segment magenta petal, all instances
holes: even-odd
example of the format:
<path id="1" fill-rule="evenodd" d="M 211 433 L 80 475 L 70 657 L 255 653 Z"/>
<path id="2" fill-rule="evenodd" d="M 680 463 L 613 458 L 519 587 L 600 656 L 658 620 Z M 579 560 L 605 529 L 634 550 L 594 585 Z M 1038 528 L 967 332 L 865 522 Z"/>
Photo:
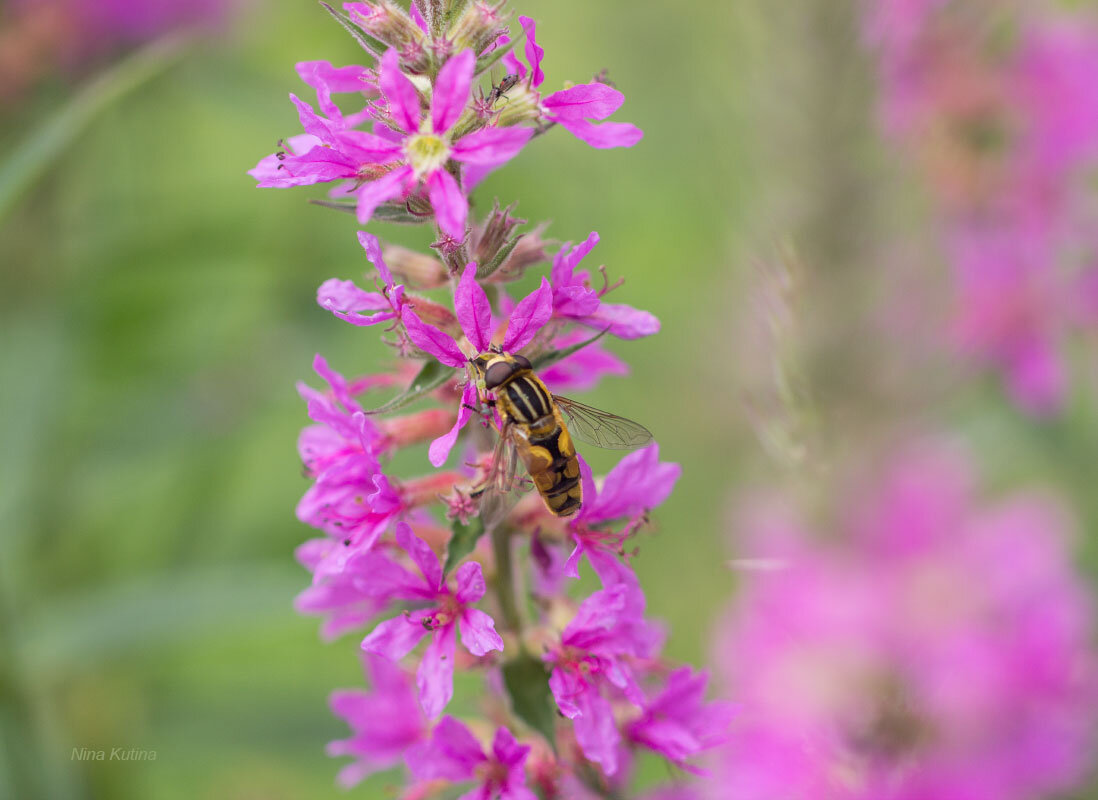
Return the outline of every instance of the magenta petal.
<path id="1" fill-rule="evenodd" d="M 600 241 L 600 237 L 597 231 L 592 231 L 585 241 L 574 247 L 567 244 L 561 248 L 554 258 L 553 264 L 550 275 L 553 284 L 558 290 L 573 283 L 575 268 L 592 250 Z"/>
<path id="2" fill-rule="evenodd" d="M 566 577 L 579 578 L 579 563 L 584 551 L 584 547 L 581 541 L 577 538 L 576 545 L 566 561 L 562 571 Z"/>
<path id="3" fill-rule="evenodd" d="M 518 21 L 526 33 L 525 54 L 532 73 L 531 80 L 532 86 L 537 87 L 544 82 L 544 74 L 540 66 L 545 51 L 536 42 L 536 24 L 534 20 L 525 16 L 519 16 Z"/>
<path id="4" fill-rule="evenodd" d="M 471 263 L 465 267 L 454 296 L 454 304 L 458 319 L 465 334 L 478 353 L 485 352 L 491 344 L 492 331 L 491 308 L 486 294 L 476 280 L 477 264 Z"/>
<path id="5" fill-rule="evenodd" d="M 418 93 L 414 85 L 400 69 L 398 52 L 394 49 L 389 49 L 382 57 L 380 71 L 380 89 L 387 99 L 390 113 L 394 120 L 410 135 L 418 132 L 420 120 L 420 102 Z"/>
<path id="6" fill-rule="evenodd" d="M 452 149 L 452 157 L 456 160 L 469 164 L 492 167 L 496 167 L 508 161 L 518 154 L 534 134 L 534 128 L 514 127 L 505 128 L 486 128 L 463 137 L 454 143 Z"/>
<path id="7" fill-rule="evenodd" d="M 427 632 L 419 621 L 399 616 L 381 623 L 363 640 L 361 646 L 364 651 L 385 657 L 393 661 L 401 659 L 414 649 L 420 640 Z"/>
<path id="8" fill-rule="evenodd" d="M 587 315 L 582 322 L 597 329 L 608 329 L 610 334 L 622 339 L 631 340 L 645 337 L 660 332 L 660 320 L 649 312 L 633 308 L 624 304 L 600 303 L 596 311 Z"/>
<path id="9" fill-rule="evenodd" d="M 403 521 L 396 524 L 395 537 L 398 544 L 408 555 L 417 566 L 422 574 L 428 586 L 437 591 L 442 588 L 443 582 L 442 568 L 437 556 L 427 543 L 415 535 L 410 525 Z"/>
<path id="10" fill-rule="evenodd" d="M 659 447 L 656 442 L 646 447 L 627 455 L 608 473 L 600 493 L 585 503 L 581 513 L 584 520 L 601 521 L 630 516 L 660 505 L 670 494 L 682 471 L 678 464 L 659 461 Z"/>
<path id="11" fill-rule="evenodd" d="M 402 311 L 402 320 L 410 340 L 420 349 L 436 358 L 442 363 L 455 368 L 460 368 L 465 366 L 467 359 L 452 337 L 432 325 L 422 322 L 414 312 L 407 305 Z"/>
<path id="12" fill-rule="evenodd" d="M 467 104 L 476 58 L 472 50 L 465 50 L 449 59 L 439 72 L 431 102 L 432 124 L 434 133 L 442 134 L 449 130 L 459 119 Z"/>
<path id="13" fill-rule="evenodd" d="M 503 351 L 516 352 L 526 346 L 551 317 L 553 312 L 553 291 L 547 280 L 543 277 L 539 288 L 523 299 L 510 315 L 507 331 L 502 346 Z"/>
<path id="14" fill-rule="evenodd" d="M 440 720 L 433 732 L 430 744 L 410 757 L 408 765 L 413 775 L 419 780 L 443 779 L 453 781 L 465 780 L 473 777 L 477 766 L 487 760 L 476 739 L 467 727 L 449 715 Z"/>
<path id="15" fill-rule="evenodd" d="M 513 50 L 509 50 L 502 58 L 501 61 L 507 73 L 513 75 L 517 75 L 520 81 L 526 78 L 527 72 L 526 66 L 518 59 Z M 498 37 L 495 46 L 501 47 L 511 42 L 511 38 L 506 34 Z"/>
<path id="16" fill-rule="evenodd" d="M 299 119 L 306 133 L 316 137 L 326 144 L 336 144 L 336 129 L 331 122 L 320 117 L 308 103 L 299 99 L 296 95 L 291 93 L 289 97 L 298 109 Z"/>
<path id="17" fill-rule="evenodd" d="M 585 756 L 590 760 L 600 764 L 607 775 L 613 776 L 618 770 L 618 748 L 621 740 L 610 703 L 596 691 L 590 690 L 582 693 L 578 699 L 581 714 L 573 720 L 576 739 Z"/>
<path id="18" fill-rule="evenodd" d="M 379 275 L 387 286 L 392 287 L 394 282 L 391 274 L 382 256 L 380 245 L 379 241 L 376 236 L 365 231 L 358 231 L 358 237 L 359 243 L 363 247 L 367 254 L 367 258 L 378 271 Z"/>
<path id="19" fill-rule="evenodd" d="M 552 94 L 542 99 L 543 106 L 550 112 L 550 116 L 558 121 L 573 120 L 603 120 L 613 114 L 624 103 L 624 95 L 615 88 L 600 83 L 578 85 Z"/>
<path id="20" fill-rule="evenodd" d="M 582 119 L 557 119 L 560 124 L 579 139 L 596 148 L 603 149 L 619 147 L 631 147 L 638 143 L 643 137 L 643 131 L 630 123 L 618 123 L 608 122 L 597 125 Z"/>
<path id="21" fill-rule="evenodd" d="M 481 566 L 478 562 L 469 561 L 457 568 L 454 574 L 457 585 L 456 598 L 462 605 L 468 605 L 478 602 L 484 595 L 486 591 L 486 586 Z"/>
<path id="22" fill-rule="evenodd" d="M 372 88 L 368 78 L 369 71 L 364 67 L 356 65 L 349 65 L 345 67 L 335 67 L 329 62 L 325 60 L 300 62 L 296 64 L 295 68 L 299 76 L 306 84 L 315 89 L 326 87 L 329 91 L 339 93 L 350 93 L 362 91 Z"/>
<path id="23" fill-rule="evenodd" d="M 374 181 L 364 184 L 357 194 L 357 206 L 356 210 L 358 221 L 363 224 L 369 222 L 377 206 L 400 195 L 403 190 L 403 184 L 414 172 L 412 168 L 406 166 L 394 170 Z"/>
<path id="24" fill-rule="evenodd" d="M 324 282 L 317 290 L 317 301 L 320 306 L 354 325 L 367 326 L 392 318 L 394 314 L 384 315 L 363 315 L 357 312 L 390 310 L 389 301 L 382 295 L 376 292 L 367 292 L 356 286 L 353 282 L 333 278 Z"/>
<path id="25" fill-rule="evenodd" d="M 557 668 L 552 671 L 549 680 L 549 686 L 560 711 L 567 719 L 575 719 L 581 712 L 575 701 L 585 688 L 568 670 Z"/>
<path id="26" fill-rule="evenodd" d="M 469 608 L 463 612 L 459 622 L 461 639 L 464 646 L 474 656 L 481 657 L 492 651 L 503 651 L 504 647 L 502 639 L 495 629 L 493 618 L 481 610 Z"/>
<path id="27" fill-rule="evenodd" d="M 428 176 L 427 184 L 428 194 L 439 225 L 444 232 L 458 240 L 464 239 L 468 207 L 466 198 L 454 177 L 444 169 L 437 169 Z"/>
<path id="28" fill-rule="evenodd" d="M 455 423 L 451 430 L 434 440 L 429 447 L 429 462 L 436 467 L 440 467 L 446 462 L 462 428 L 467 424 L 472 414 L 469 406 L 474 406 L 477 401 L 477 392 L 475 383 L 471 382 L 465 388 Z"/>
<path id="29" fill-rule="evenodd" d="M 433 639 L 424 652 L 422 661 L 417 671 L 417 684 L 421 706 L 429 719 L 436 719 L 447 706 L 453 695 L 453 676 L 456 645 L 455 625 L 451 623 L 435 631 Z"/>

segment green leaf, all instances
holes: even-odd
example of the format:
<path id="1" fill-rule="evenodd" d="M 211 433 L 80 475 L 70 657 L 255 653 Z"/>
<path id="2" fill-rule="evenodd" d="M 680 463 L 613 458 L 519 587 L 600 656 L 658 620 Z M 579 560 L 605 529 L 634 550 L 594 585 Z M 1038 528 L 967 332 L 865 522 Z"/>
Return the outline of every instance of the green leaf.
<path id="1" fill-rule="evenodd" d="M 609 328 L 607 328 L 590 338 L 569 347 L 559 350 L 550 351 L 542 354 L 532 360 L 532 365 L 535 370 L 541 370 L 570 356 L 598 340 L 608 332 Z"/>
<path id="2" fill-rule="evenodd" d="M 467 525 L 462 524 L 459 520 L 454 520 L 452 527 L 452 536 L 450 540 L 444 570 L 444 575 L 448 575 L 458 562 L 474 550 L 477 542 L 485 531 L 483 522 L 478 516 Z"/>
<path id="3" fill-rule="evenodd" d="M 541 734 L 552 747 L 556 750 L 556 739 L 555 732 L 557 713 L 554 707 L 548 680 L 549 674 L 544 663 L 530 655 L 525 653 L 519 657 L 505 663 L 502 668 L 505 687 L 510 697 L 513 710 L 518 717 L 531 728 Z"/>
<path id="4" fill-rule="evenodd" d="M 351 35 L 362 48 L 379 61 L 387 48 L 383 43 L 372 37 L 347 16 L 335 10 L 332 6 L 325 2 L 320 2 L 321 6 Z"/>
<path id="5" fill-rule="evenodd" d="M 0 220 L 10 211 L 22 193 L 32 186 L 37 179 L 56 163 L 66 148 L 73 143 L 96 116 L 115 102 L 163 72 L 181 56 L 189 39 L 182 34 L 157 40 L 101 74 L 78 93 L 62 108 L 50 117 L 10 151 L 10 155 L 0 166 Z"/>
<path id="6" fill-rule="evenodd" d="M 389 204 L 384 204 L 375 209 L 373 216 L 374 221 L 402 224 L 424 224 L 433 218 L 429 215 L 417 215 L 408 211 L 405 205 Z M 355 215 L 357 208 L 357 203 L 349 202 L 310 199 L 311 204 Z"/>
<path id="7" fill-rule="evenodd" d="M 443 364 L 432 358 L 426 362 L 407 389 L 379 408 L 364 411 L 368 415 L 382 414 L 402 408 L 422 396 L 437 388 L 454 376 L 454 369 Z"/>

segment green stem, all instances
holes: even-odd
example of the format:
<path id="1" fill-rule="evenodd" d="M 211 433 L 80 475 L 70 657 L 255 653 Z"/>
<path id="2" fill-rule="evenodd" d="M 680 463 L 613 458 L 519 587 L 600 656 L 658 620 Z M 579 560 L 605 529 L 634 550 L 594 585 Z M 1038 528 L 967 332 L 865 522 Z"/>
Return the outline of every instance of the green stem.
<path id="1" fill-rule="evenodd" d="M 181 55 L 188 38 L 184 35 L 172 35 L 150 44 L 101 74 L 84 88 L 66 105 L 55 113 L 14 148 L 9 158 L 0 164 L 0 221 L 10 212 L 22 194 L 53 165 L 69 145 L 73 143 L 91 121 L 113 103 L 161 73 Z"/>
<path id="2" fill-rule="evenodd" d="M 515 596 L 514 573 L 511 544 L 511 531 L 507 526 L 502 524 L 495 527 L 491 532 L 492 543 L 496 566 L 496 574 L 495 585 L 503 620 L 508 629 L 520 635 L 522 630 L 522 622 Z"/>

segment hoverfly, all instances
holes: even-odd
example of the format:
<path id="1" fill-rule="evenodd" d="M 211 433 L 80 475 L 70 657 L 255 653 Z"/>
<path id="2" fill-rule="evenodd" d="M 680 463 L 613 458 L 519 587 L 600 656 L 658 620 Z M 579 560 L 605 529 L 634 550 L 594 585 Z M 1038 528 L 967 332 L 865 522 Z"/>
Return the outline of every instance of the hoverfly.
<path id="1" fill-rule="evenodd" d="M 481 487 L 474 494 L 482 495 L 481 510 L 486 526 L 491 527 L 508 508 L 502 497 L 516 489 L 517 465 L 521 462 L 549 511 L 559 517 L 571 516 L 578 511 L 583 501 L 579 464 L 571 437 L 607 449 L 631 449 L 641 447 L 652 441 L 652 434 L 640 424 L 551 393 L 533 371 L 531 362 L 525 356 L 492 350 L 471 360 L 484 389 L 493 393 L 502 424 L 489 473 Z"/>

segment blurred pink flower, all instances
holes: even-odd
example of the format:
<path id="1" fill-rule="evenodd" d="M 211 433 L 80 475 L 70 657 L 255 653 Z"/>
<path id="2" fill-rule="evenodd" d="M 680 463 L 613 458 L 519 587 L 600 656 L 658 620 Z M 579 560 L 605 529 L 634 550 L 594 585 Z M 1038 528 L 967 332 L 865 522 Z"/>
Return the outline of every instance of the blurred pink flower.
<path id="1" fill-rule="evenodd" d="M 485 753 L 476 739 L 466 726 L 452 717 L 446 716 L 435 726 L 430 742 L 415 748 L 409 752 L 407 761 L 413 776 L 421 780 L 440 778 L 457 782 L 477 781 L 478 786 L 461 796 L 461 800 L 537 800 L 537 795 L 527 788 L 525 764 L 531 748 L 518 743 L 507 728 L 501 727 L 496 731 L 489 754 Z"/>
<path id="2" fill-rule="evenodd" d="M 783 799 L 824 797 L 854 800 L 923 800 L 927 798 L 1027 800 L 1069 790 L 1084 776 L 1091 753 L 1098 672 L 1092 642 L 1092 598 L 1069 562 L 1062 510 L 1048 499 L 1019 495 L 993 505 L 979 501 L 966 461 L 951 451 L 928 446 L 899 457 L 881 477 L 859 487 L 847 521 L 848 540 L 820 543 L 791 516 L 773 509 L 756 509 L 743 523 L 746 539 L 736 550 L 777 568 L 749 576 L 720 629 L 717 659 L 738 707 L 733 739 L 718 761 L 720 773 L 710 797 Z"/>
<path id="3" fill-rule="evenodd" d="M 356 760 L 339 771 L 338 780 L 344 788 L 351 788 L 370 774 L 401 764 L 407 750 L 421 743 L 428 735 L 427 724 L 419 707 L 411 677 L 399 666 L 382 657 L 366 655 L 362 658 L 372 687 L 369 691 L 348 689 L 334 691 L 328 699 L 332 712 L 346 721 L 352 732 L 351 738 L 330 742 L 326 750 L 329 756 L 351 756 Z"/>

